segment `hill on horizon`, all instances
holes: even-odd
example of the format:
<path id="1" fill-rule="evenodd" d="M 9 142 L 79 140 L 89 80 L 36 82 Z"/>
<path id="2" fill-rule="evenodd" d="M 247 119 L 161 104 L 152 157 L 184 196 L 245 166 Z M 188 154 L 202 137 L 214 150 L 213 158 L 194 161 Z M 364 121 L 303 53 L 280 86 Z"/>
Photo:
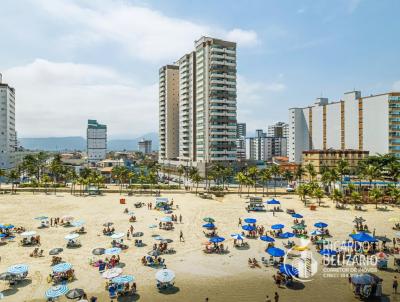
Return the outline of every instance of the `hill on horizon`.
<path id="1" fill-rule="evenodd" d="M 54 151 L 82 151 L 86 150 L 86 138 L 79 136 L 71 136 L 69 137 L 55 137 L 33 138 L 21 138 L 19 139 L 21 146 L 25 148 L 31 150 Z M 149 133 L 139 137 L 131 139 L 108 139 L 108 150 L 111 151 L 124 151 L 122 150 L 137 151 L 138 149 L 138 142 L 143 138 L 152 140 L 152 150 L 158 150 L 159 143 L 158 142 L 158 133 Z"/>

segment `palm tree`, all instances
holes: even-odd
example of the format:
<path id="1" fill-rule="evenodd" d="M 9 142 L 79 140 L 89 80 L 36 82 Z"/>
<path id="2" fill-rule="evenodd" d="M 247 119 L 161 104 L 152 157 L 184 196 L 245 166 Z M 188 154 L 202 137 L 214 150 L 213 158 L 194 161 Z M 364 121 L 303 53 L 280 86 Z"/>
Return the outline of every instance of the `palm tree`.
<path id="1" fill-rule="evenodd" d="M 376 207 L 377 210 L 378 206 L 378 201 L 382 199 L 384 195 L 381 189 L 377 188 L 373 188 L 369 193 L 368 195 L 371 200 L 375 201 Z"/>
<path id="2" fill-rule="evenodd" d="M 45 189 L 45 193 L 48 194 L 48 186 L 51 181 L 51 178 L 46 174 L 44 174 L 41 178 L 41 182 L 44 183 Z"/>
<path id="3" fill-rule="evenodd" d="M 274 180 L 274 196 L 276 196 L 276 180 L 280 175 L 280 169 L 278 165 L 274 164 L 273 164 L 270 169 L 272 175 Z"/>
<path id="4" fill-rule="evenodd" d="M 179 165 L 177 169 L 178 174 L 179 178 L 179 190 L 181 187 L 181 180 L 182 176 L 185 172 L 185 167 L 183 165 Z"/>
<path id="5" fill-rule="evenodd" d="M 334 189 L 332 191 L 332 183 L 335 184 L 338 180 L 339 182 L 340 178 L 339 174 L 335 168 L 334 168 L 330 170 L 330 181 L 331 193 L 333 193 Z"/>
<path id="6" fill-rule="evenodd" d="M 391 202 L 393 203 L 397 203 L 400 197 L 400 190 L 394 185 L 389 185 L 387 189 L 387 193 L 391 198 Z"/>
<path id="7" fill-rule="evenodd" d="M 368 180 L 370 185 L 369 184 L 370 189 L 372 186 L 372 182 L 376 179 L 380 178 L 381 177 L 381 173 L 379 169 L 376 165 L 375 165 L 370 164 L 365 166 L 362 173 L 364 177 Z"/>
<path id="8" fill-rule="evenodd" d="M 267 195 L 268 193 L 268 183 L 272 178 L 272 174 L 270 169 L 266 168 L 261 170 L 260 169 L 259 176 L 260 180 L 263 184 L 263 196 L 265 195 L 264 192 L 265 187 L 267 187 Z"/>
<path id="9" fill-rule="evenodd" d="M 307 201 L 306 198 L 308 193 L 309 195 L 309 188 L 308 184 L 301 184 L 297 187 L 296 191 L 299 196 L 301 201 L 303 201 L 305 206 L 306 206 Z"/>
<path id="10" fill-rule="evenodd" d="M 240 197 L 241 196 L 243 184 L 244 186 L 246 182 L 246 175 L 242 172 L 238 172 L 235 177 L 235 179 L 239 185 L 238 189 L 239 193 Z"/>
<path id="11" fill-rule="evenodd" d="M 289 183 L 293 181 L 294 177 L 293 173 L 289 170 L 287 168 L 285 171 L 284 169 L 282 176 L 288 183 L 289 186 Z"/>
<path id="12" fill-rule="evenodd" d="M 317 174 L 314 166 L 312 163 L 308 163 L 305 167 L 306 172 L 307 171 L 309 178 L 309 182 L 313 181 Z"/>
<path id="13" fill-rule="evenodd" d="M 400 163 L 397 161 L 393 161 L 395 162 L 391 162 L 387 165 L 386 166 L 386 171 L 388 176 L 393 182 L 397 183 L 399 178 L 400 178 Z"/>
<path id="14" fill-rule="evenodd" d="M 329 188 L 329 194 L 331 191 L 331 172 L 329 168 L 321 172 L 321 183 L 322 183 L 325 190 L 328 188 Z"/>
<path id="15" fill-rule="evenodd" d="M 259 170 L 254 166 L 250 167 L 249 167 L 247 171 L 247 176 L 253 181 L 251 182 L 254 186 L 255 192 L 257 192 L 256 186 L 257 182 L 258 174 L 259 174 Z"/>
<path id="16" fill-rule="evenodd" d="M 340 159 L 337 164 L 336 167 L 336 169 L 338 173 L 340 176 L 340 186 L 342 189 L 342 183 L 344 179 L 343 178 L 344 176 L 349 174 L 350 172 L 349 164 L 348 161 L 344 160 L 345 159 Z"/>
<path id="17" fill-rule="evenodd" d="M 353 191 L 352 193 L 351 191 L 350 198 L 353 203 L 353 204 L 357 204 L 360 203 L 361 199 L 361 194 L 359 192 L 355 191 Z"/>
<path id="18" fill-rule="evenodd" d="M 312 192 L 312 195 L 316 198 L 318 202 L 318 206 L 322 205 L 321 204 L 321 200 L 324 196 L 324 192 L 323 191 L 320 187 L 316 187 Z"/>
<path id="19" fill-rule="evenodd" d="M 331 195 L 331 199 L 336 202 L 336 207 L 338 204 L 338 202 L 343 201 L 343 195 L 342 191 L 341 191 L 338 189 L 334 189 Z"/>
<path id="20" fill-rule="evenodd" d="M 196 193 L 195 191 L 196 195 L 197 195 L 199 183 L 201 182 L 202 178 L 199 173 L 196 173 L 192 175 L 191 179 L 193 183 L 196 183 Z"/>
<path id="21" fill-rule="evenodd" d="M 19 178 L 20 176 L 17 170 L 13 169 L 8 172 L 7 177 L 11 182 L 12 184 L 12 188 L 11 193 L 16 193 L 15 187 L 15 183 Z"/>
<path id="22" fill-rule="evenodd" d="M 296 180 L 300 183 L 305 173 L 305 169 L 301 166 L 303 165 L 298 165 L 295 172 L 295 176 Z"/>

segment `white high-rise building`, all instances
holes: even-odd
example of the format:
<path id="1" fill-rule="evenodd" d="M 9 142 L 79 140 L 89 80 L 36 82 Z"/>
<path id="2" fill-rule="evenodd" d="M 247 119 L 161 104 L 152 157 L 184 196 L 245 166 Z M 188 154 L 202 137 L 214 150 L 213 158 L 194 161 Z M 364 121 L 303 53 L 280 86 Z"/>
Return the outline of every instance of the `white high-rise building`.
<path id="1" fill-rule="evenodd" d="M 177 159 L 179 155 L 179 67 L 176 65 L 166 65 L 159 69 L 159 139 L 160 143 L 159 158 L 162 160 L 166 160 Z"/>
<path id="2" fill-rule="evenodd" d="M 289 136 L 289 125 L 286 123 L 282 122 L 278 122 L 276 123 L 268 126 L 267 136 L 270 137 L 284 137 L 288 138 Z"/>
<path id="3" fill-rule="evenodd" d="M 392 153 L 400 158 L 400 92 L 394 92 L 362 97 L 360 91 L 353 91 L 344 94 L 343 100 L 329 103 L 328 98 L 318 98 L 314 105 L 302 108 L 289 108 L 289 161 L 298 163 L 302 162 L 302 152 L 310 150 L 325 150 L 329 149 L 342 150 L 350 149 L 368 151 L 372 154 L 381 154 Z"/>
<path id="4" fill-rule="evenodd" d="M 0 73 L 0 169 L 7 169 L 14 168 L 16 164 L 15 160 L 15 154 L 17 147 L 17 138 L 15 126 L 15 89 L 9 86 L 8 84 L 2 83 L 2 77 Z"/>
<path id="5" fill-rule="evenodd" d="M 236 115 L 236 43 L 208 37 L 203 37 L 195 42 L 196 54 L 196 160 L 199 162 L 226 161 L 232 161 L 236 160 L 236 126 L 237 122 Z"/>
<path id="6" fill-rule="evenodd" d="M 98 123 L 97 120 L 88 120 L 87 133 L 87 154 L 89 163 L 95 163 L 102 160 L 106 159 L 107 147 L 107 126 Z"/>

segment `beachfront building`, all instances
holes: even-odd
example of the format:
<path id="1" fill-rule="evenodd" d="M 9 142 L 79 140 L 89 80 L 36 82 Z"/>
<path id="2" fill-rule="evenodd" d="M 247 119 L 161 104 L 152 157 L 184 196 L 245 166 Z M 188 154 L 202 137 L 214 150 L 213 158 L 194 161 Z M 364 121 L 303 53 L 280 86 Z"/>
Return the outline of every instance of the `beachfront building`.
<path id="1" fill-rule="evenodd" d="M 337 167 L 338 161 L 344 160 L 348 163 L 350 171 L 355 171 L 360 161 L 368 157 L 369 151 L 355 150 L 346 149 L 348 150 L 341 150 L 327 149 L 325 150 L 315 150 L 303 151 L 303 165 L 312 164 L 314 167 L 317 174 L 320 174 L 323 167 L 326 167 L 331 169 Z"/>
<path id="2" fill-rule="evenodd" d="M 107 147 L 107 126 L 98 123 L 97 120 L 88 120 L 87 131 L 87 157 L 89 163 L 95 163 L 102 160 L 106 159 Z"/>
<path id="3" fill-rule="evenodd" d="M 176 65 L 165 65 L 159 69 L 159 138 L 160 144 L 159 157 L 161 160 L 170 159 L 177 159 L 179 154 L 179 67 Z"/>
<path id="4" fill-rule="evenodd" d="M 148 154 L 152 152 L 152 140 L 147 140 L 143 138 L 138 142 L 138 146 L 139 152 L 140 152 L 144 154 Z"/>
<path id="5" fill-rule="evenodd" d="M 382 154 L 391 153 L 400 158 L 400 92 L 393 92 L 362 97 L 360 91 L 353 91 L 344 94 L 343 99 L 336 102 L 331 102 L 326 98 L 318 98 L 313 105 L 302 108 L 289 108 L 289 161 L 298 163 L 302 161 L 303 151 L 332 149 L 339 150 L 365 150 L 372 154 Z"/>
<path id="6" fill-rule="evenodd" d="M 237 123 L 237 127 L 236 136 L 237 134 L 236 143 L 236 158 L 238 161 L 242 161 L 246 160 L 246 123 Z"/>
<path id="7" fill-rule="evenodd" d="M 268 128 L 267 133 L 268 137 L 283 137 L 288 138 L 289 134 L 289 124 L 284 122 L 278 122 L 276 123 L 268 126 Z"/>
<path id="8" fill-rule="evenodd" d="M 285 157 L 287 153 L 287 137 L 271 137 L 267 135 L 264 131 L 260 129 L 256 131 L 256 136 L 247 138 L 246 154 L 248 160 L 265 161 L 271 161 L 273 157 Z"/>
<path id="9" fill-rule="evenodd" d="M 179 161 L 196 161 L 196 85 L 196 54 L 194 51 L 184 55 L 177 63 L 179 67 Z"/>
<path id="10" fill-rule="evenodd" d="M 2 83 L 2 76 L 0 73 L 0 142 L 0 169 L 7 169 L 14 168 L 16 164 L 17 136 L 15 126 L 15 89 L 5 83 Z"/>

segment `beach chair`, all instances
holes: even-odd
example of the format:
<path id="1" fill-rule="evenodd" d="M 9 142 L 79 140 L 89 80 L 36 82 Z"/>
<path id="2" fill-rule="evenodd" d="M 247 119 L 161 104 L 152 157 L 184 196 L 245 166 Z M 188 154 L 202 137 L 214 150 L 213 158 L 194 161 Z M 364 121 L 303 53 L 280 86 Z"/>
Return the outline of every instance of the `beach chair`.
<path id="1" fill-rule="evenodd" d="M 109 289 L 109 297 L 110 299 L 114 299 L 117 298 L 117 294 L 115 288 L 111 287 Z"/>
<path id="2" fill-rule="evenodd" d="M 99 266 L 99 273 L 103 273 L 104 272 L 106 267 L 106 263 L 101 263 Z"/>

